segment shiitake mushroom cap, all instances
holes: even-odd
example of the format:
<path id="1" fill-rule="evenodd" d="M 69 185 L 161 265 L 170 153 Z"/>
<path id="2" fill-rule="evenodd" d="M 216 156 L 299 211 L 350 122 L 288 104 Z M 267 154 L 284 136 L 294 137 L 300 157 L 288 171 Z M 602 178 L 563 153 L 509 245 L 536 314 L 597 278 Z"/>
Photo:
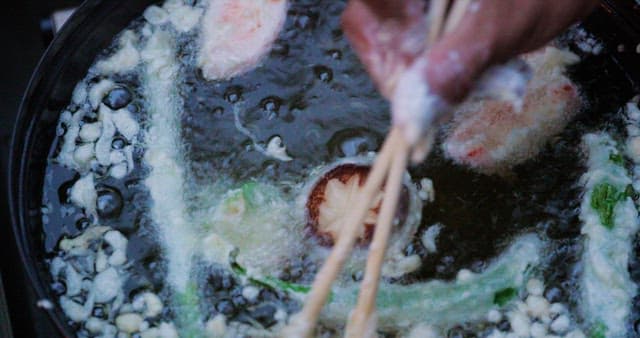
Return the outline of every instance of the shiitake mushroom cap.
<path id="1" fill-rule="evenodd" d="M 310 191 L 305 205 L 307 214 L 307 231 L 308 235 L 316 239 L 320 245 L 328 247 L 332 246 L 337 240 L 337 234 L 322 230 L 322 224 L 319 224 L 321 210 L 321 206 L 327 201 L 326 192 L 328 183 L 333 180 L 336 179 L 345 184 L 355 176 L 358 176 L 358 182 L 361 188 L 364 186 L 370 170 L 370 166 L 360 164 L 347 163 L 340 164 L 322 174 L 320 178 L 312 187 Z M 410 196 L 408 188 L 404 185 L 401 194 L 395 221 L 394 229 L 402 226 L 408 217 Z M 368 222 L 363 225 L 365 227 L 363 236 L 357 239 L 357 245 L 362 246 L 368 246 L 373 236 L 375 228 L 375 222 Z M 377 214 L 380 208 L 381 201 L 370 210 Z M 342 206 L 345 208 L 353 208 L 353 204 Z"/>

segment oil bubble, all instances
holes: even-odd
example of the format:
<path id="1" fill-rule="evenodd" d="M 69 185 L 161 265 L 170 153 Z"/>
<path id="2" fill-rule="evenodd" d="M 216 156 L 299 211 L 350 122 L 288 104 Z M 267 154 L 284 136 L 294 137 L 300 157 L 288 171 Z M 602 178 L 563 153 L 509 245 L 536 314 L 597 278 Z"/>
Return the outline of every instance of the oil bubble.
<path id="1" fill-rule="evenodd" d="M 318 15 L 314 13 L 308 12 L 310 13 L 303 13 L 298 15 L 295 19 L 295 23 L 296 27 L 297 27 L 304 30 L 311 29 L 315 28 L 317 24 L 318 19 Z"/>
<path id="2" fill-rule="evenodd" d="M 333 78 L 333 73 L 331 69 L 325 66 L 319 65 L 313 67 L 314 75 L 315 73 L 316 78 L 324 82 L 330 82 Z"/>
<path id="3" fill-rule="evenodd" d="M 83 231 L 88 228 L 91 224 L 91 221 L 87 218 L 83 217 L 79 219 L 78 219 L 75 224 L 77 230 Z"/>
<path id="4" fill-rule="evenodd" d="M 282 105 L 282 100 L 279 98 L 274 96 L 270 96 L 270 97 L 265 98 L 261 101 L 260 105 L 265 113 L 265 114 L 269 120 L 278 117 L 279 110 L 281 105 Z"/>
<path id="5" fill-rule="evenodd" d="M 212 114 L 217 117 L 222 116 L 224 112 L 224 108 L 219 106 L 214 108 L 213 107 Z"/>
<path id="6" fill-rule="evenodd" d="M 265 327 L 270 327 L 276 324 L 277 320 L 274 318 L 276 311 L 277 313 L 277 308 L 272 304 L 264 304 L 255 308 L 251 313 L 251 317 L 257 321 Z"/>
<path id="7" fill-rule="evenodd" d="M 130 103 L 132 99 L 132 95 L 127 89 L 120 87 L 116 87 L 109 92 L 103 99 L 102 102 L 111 109 L 116 110 L 126 107 Z"/>
<path id="8" fill-rule="evenodd" d="M 327 144 L 328 149 L 331 155 L 335 157 L 348 157 L 366 154 L 367 153 L 376 150 L 380 142 L 380 137 L 373 133 L 363 128 L 351 128 L 337 131 L 330 139 Z"/>
<path id="9" fill-rule="evenodd" d="M 126 145 L 127 143 L 125 139 L 121 137 L 115 137 L 112 142 L 112 149 L 117 150 L 123 149 Z"/>
<path id="10" fill-rule="evenodd" d="M 55 294 L 59 296 L 65 294 L 66 292 L 66 286 L 64 282 L 60 281 L 57 281 L 51 284 L 51 288 L 54 293 Z"/>
<path id="11" fill-rule="evenodd" d="M 59 201 L 61 204 L 65 204 L 71 202 L 69 201 L 70 195 L 70 190 L 75 183 L 78 179 L 80 177 L 74 177 L 74 178 L 61 184 L 58 189 L 58 195 Z"/>
<path id="12" fill-rule="evenodd" d="M 236 308 L 232 301 L 231 301 L 227 299 L 223 299 L 215 305 L 215 307 L 216 311 L 224 315 L 229 316 L 235 314 L 236 310 Z"/>
<path id="13" fill-rule="evenodd" d="M 232 104 L 236 103 L 242 99 L 242 88 L 238 86 L 232 86 L 227 89 L 224 94 L 224 99 L 228 102 Z"/>
<path id="14" fill-rule="evenodd" d="M 285 42 L 281 40 L 277 40 L 273 45 L 272 49 L 272 53 L 276 55 L 284 56 L 288 56 L 290 48 L 288 44 Z"/>
<path id="15" fill-rule="evenodd" d="M 118 217 L 122 211 L 123 205 L 123 199 L 121 193 L 116 189 L 112 187 L 105 186 L 99 188 L 98 192 L 97 205 L 97 211 L 99 216 L 106 218 Z"/>
<path id="16" fill-rule="evenodd" d="M 336 49 L 332 49 L 327 51 L 327 55 L 331 57 L 331 58 L 335 60 L 339 60 L 342 59 L 342 53 L 341 51 Z"/>

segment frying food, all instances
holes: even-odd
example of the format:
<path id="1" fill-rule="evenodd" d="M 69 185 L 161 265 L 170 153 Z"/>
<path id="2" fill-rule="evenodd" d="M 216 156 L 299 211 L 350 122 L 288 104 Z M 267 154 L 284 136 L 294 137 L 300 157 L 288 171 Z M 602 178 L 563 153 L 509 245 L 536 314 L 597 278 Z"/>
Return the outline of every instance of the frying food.
<path id="1" fill-rule="evenodd" d="M 457 162 L 485 173 L 497 173 L 502 172 L 538 154 L 542 147 L 554 136 L 561 132 L 576 114 L 580 107 L 581 99 L 577 87 L 564 74 L 566 67 L 579 61 L 578 55 L 552 47 L 528 55 L 526 59 L 533 68 L 534 76 L 530 82 L 520 108 L 516 106 L 512 102 L 491 100 L 474 101 L 463 104 L 456 112 L 448 134 L 442 146 L 446 156 Z"/>
<path id="2" fill-rule="evenodd" d="M 352 164 L 343 164 L 332 169 L 318 182 L 312 190 L 306 205 L 309 215 L 311 231 L 319 238 L 321 244 L 332 245 L 340 235 L 341 228 L 336 228 L 347 209 L 346 206 L 353 205 L 354 201 L 359 198 L 361 188 L 368 174 L 369 167 Z M 369 210 L 363 226 L 359 231 L 358 240 L 361 244 L 367 244 L 371 239 L 383 194 L 380 190 L 375 200 L 374 207 Z M 398 209 L 397 226 L 401 227 L 407 218 L 408 194 L 407 190 L 403 199 L 405 208 Z"/>
<path id="3" fill-rule="evenodd" d="M 273 42 L 277 38 L 286 17 L 287 7 L 287 0 L 209 0 L 208 7 L 203 17 L 201 49 L 199 53 L 199 63 L 204 77 L 210 80 L 221 79 L 227 79 L 240 74 L 254 67 L 269 50 Z"/>

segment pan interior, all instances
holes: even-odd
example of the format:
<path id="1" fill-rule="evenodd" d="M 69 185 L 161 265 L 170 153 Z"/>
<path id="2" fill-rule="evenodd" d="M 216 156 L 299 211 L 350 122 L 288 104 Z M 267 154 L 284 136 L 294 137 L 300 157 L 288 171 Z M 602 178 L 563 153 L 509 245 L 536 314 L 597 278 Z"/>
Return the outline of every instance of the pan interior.
<path id="1" fill-rule="evenodd" d="M 203 194 L 228 190 L 249 181 L 274 183 L 283 195 L 290 197 L 298 186 L 308 181 L 318 167 L 346 157 L 363 156 L 378 150 L 389 125 L 388 104 L 376 91 L 340 30 L 339 18 L 344 2 L 296 1 L 291 4 L 284 27 L 269 54 L 257 68 L 232 79 L 212 82 L 204 80 L 196 66 L 198 39 L 196 33 L 180 35 L 176 40 L 181 79 L 176 87 L 182 104 L 180 137 L 185 151 L 185 187 L 187 204 L 194 214 L 203 206 Z M 424 260 L 420 270 L 391 281 L 408 284 L 435 279 L 452 280 L 461 269 L 481 272 L 492 258 L 496 257 L 515 236 L 524 232 L 536 232 L 549 241 L 552 249 L 544 279 L 549 289 L 558 290 L 558 300 L 576 307 L 576 278 L 573 269 L 581 251 L 579 209 L 583 192 L 578 180 L 585 171 L 580 136 L 591 131 L 606 130 L 620 139 L 625 138 L 624 119 L 618 110 L 632 95 L 631 85 L 607 52 L 596 55 L 581 52 L 582 61 L 570 69 L 570 77 L 578 84 L 587 103 L 574 122 L 536 157 L 516 167 L 508 177 L 486 176 L 452 163 L 437 149 L 425 162 L 410 169 L 411 176 L 417 183 L 422 177 L 431 179 L 437 192 L 435 201 L 423 207 L 419 234 L 436 223 L 443 225 L 438 241 L 438 252 L 428 254 L 417 236 L 406 248 L 406 254 L 417 254 Z M 151 172 L 144 159 L 147 143 L 134 146 L 133 157 L 136 167 L 122 180 L 104 174 L 95 178 L 104 208 L 111 210 L 110 216 L 100 218 L 100 224 L 118 231 L 127 237 L 128 276 L 122 287 L 125 301 L 131 302 L 142 293 L 151 292 L 166 300 L 175 297 L 175 291 L 166 285 L 167 271 L 163 248 L 150 214 L 151 202 L 146 180 Z M 72 238 L 83 234 L 94 220 L 70 201 L 70 189 L 82 175 L 57 162 L 66 130 L 61 129 L 51 147 L 43 188 L 43 243 L 48 264 L 60 256 L 59 246 L 63 238 Z M 230 319 L 269 327 L 275 324 L 261 313 L 279 309 L 292 313 L 300 305 L 286 296 L 267 288 L 260 290 L 257 304 L 238 304 L 233 299 L 244 289 L 237 277 L 222 268 L 196 264 L 194 273 L 200 284 L 197 294 L 212 301 L 200 307 L 207 316 L 223 313 Z M 143 130 L 151 125 L 141 75 L 134 73 L 109 77 L 133 97 L 127 106 Z M 279 278 L 294 283 L 309 283 L 318 267 L 303 256 L 289 259 Z M 259 152 L 275 135 L 281 138 L 292 161 L 280 161 Z M 49 281 L 55 300 L 69 289 L 64 280 L 53 278 Z M 175 309 L 167 307 L 151 324 L 173 321 L 178 315 Z M 85 324 L 69 321 L 69 325 L 80 336 L 91 336 Z M 85 80 L 88 85 L 97 84 L 103 77 L 90 70 Z M 101 60 L 113 53 L 117 46 L 116 41 L 96 59 Z M 142 30 L 144 19 L 131 22 L 130 29 Z M 568 47 L 578 50 L 569 39 Z M 71 104 L 67 109 L 82 109 Z"/>

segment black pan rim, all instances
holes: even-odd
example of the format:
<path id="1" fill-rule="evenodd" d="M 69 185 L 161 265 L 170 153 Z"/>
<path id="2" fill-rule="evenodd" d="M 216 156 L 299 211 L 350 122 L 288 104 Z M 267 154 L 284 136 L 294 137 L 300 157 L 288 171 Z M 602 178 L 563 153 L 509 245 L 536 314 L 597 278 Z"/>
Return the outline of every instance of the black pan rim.
<path id="1" fill-rule="evenodd" d="M 31 100 L 35 92 L 42 84 L 43 80 L 62 50 L 68 47 L 66 42 L 71 38 L 79 34 L 81 29 L 88 20 L 92 20 L 98 13 L 109 9 L 103 7 L 119 5 L 117 1 L 94 0 L 85 0 L 74 12 L 56 35 L 43 54 L 31 76 L 20 104 L 14 125 L 10 146 L 7 170 L 7 199 L 9 206 L 9 216 L 11 223 L 11 231 L 17 247 L 20 260 L 24 265 L 24 270 L 31 288 L 34 289 L 37 299 L 48 299 L 48 293 L 38 271 L 36 271 L 36 261 L 27 242 L 28 230 L 27 221 L 25 217 L 26 207 L 25 185 L 29 178 L 26 177 L 30 143 L 32 139 L 34 128 L 40 116 L 29 111 Z M 71 337 L 75 336 L 60 316 L 56 315 L 55 310 L 43 308 L 59 333 L 66 337 Z"/>

